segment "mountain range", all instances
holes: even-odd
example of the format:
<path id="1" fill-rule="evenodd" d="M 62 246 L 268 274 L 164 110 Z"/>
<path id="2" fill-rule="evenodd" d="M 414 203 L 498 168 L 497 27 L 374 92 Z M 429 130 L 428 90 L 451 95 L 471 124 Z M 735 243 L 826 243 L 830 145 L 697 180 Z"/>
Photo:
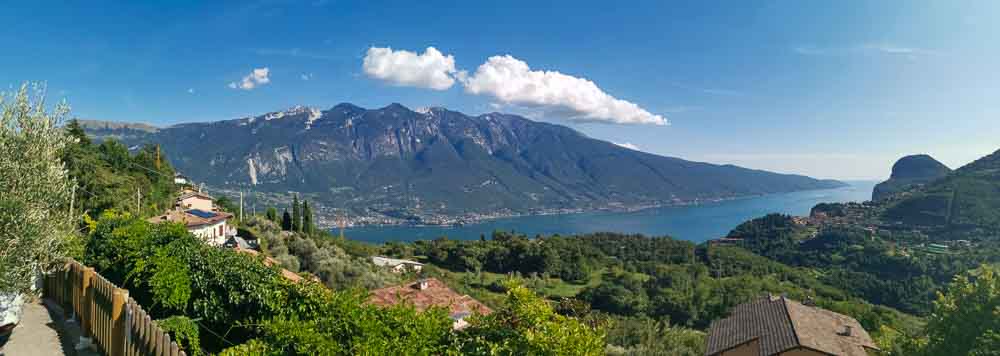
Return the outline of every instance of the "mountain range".
<path id="1" fill-rule="evenodd" d="M 99 139 L 114 137 L 133 147 L 143 144 L 158 144 L 179 172 L 214 187 L 276 193 L 299 192 L 330 208 L 345 209 L 355 214 L 417 215 L 428 214 L 460 215 L 497 212 L 532 213 L 564 209 L 624 208 L 685 203 L 843 186 L 842 182 L 722 165 L 696 162 L 637 151 L 587 136 L 568 127 L 500 113 L 471 116 L 441 108 L 411 110 L 397 103 L 378 109 L 365 109 L 345 102 L 326 110 L 302 107 L 250 117 L 213 122 L 179 124 L 166 127 L 96 121 L 80 121 L 89 134 Z"/>

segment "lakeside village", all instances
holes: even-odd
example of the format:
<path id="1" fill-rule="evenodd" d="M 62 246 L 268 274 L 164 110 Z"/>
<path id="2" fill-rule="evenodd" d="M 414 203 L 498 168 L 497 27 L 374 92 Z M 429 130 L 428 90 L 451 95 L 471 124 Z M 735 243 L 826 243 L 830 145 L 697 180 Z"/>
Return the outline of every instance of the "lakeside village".
<path id="1" fill-rule="evenodd" d="M 706 356 L 754 355 L 866 355 L 880 350 L 872 338 L 855 318 L 817 307 L 811 300 L 796 301 L 783 296 L 770 295 L 736 306 L 728 317 L 713 321 L 706 336 Z M 229 221 L 235 216 L 221 210 L 213 197 L 200 191 L 185 189 L 177 200 L 172 210 L 147 220 L 154 223 L 170 222 L 183 224 L 188 231 L 210 245 L 258 256 L 261 252 L 258 241 L 243 238 Z M 467 318 L 475 314 L 488 315 L 494 311 L 471 296 L 459 294 L 439 279 L 419 277 L 401 284 L 370 290 L 367 302 L 378 307 L 388 307 L 400 304 L 411 304 L 419 313 L 432 308 L 444 308 L 452 321 L 452 328 L 457 331 L 469 326 Z M 394 273 L 419 275 L 425 265 L 420 262 L 374 255 L 369 261 L 375 266 L 386 269 Z M 269 266 L 278 266 L 285 278 L 295 282 L 308 278 L 319 279 L 306 273 L 296 273 L 280 267 L 278 260 L 266 256 L 262 262 Z M 795 223 L 803 226 L 831 222 L 824 212 L 807 218 L 795 217 Z M 735 239 L 723 238 L 711 241 L 715 244 L 730 244 L 740 242 Z M 177 184 L 188 184 L 187 180 L 178 179 Z"/>
<path id="2" fill-rule="evenodd" d="M 619 202 L 612 202 L 600 205 L 546 208 L 533 208 L 526 211 L 516 211 L 509 209 L 501 209 L 485 212 L 473 212 L 447 213 L 415 209 L 402 209 L 393 207 L 387 204 L 381 207 L 373 206 L 362 210 L 339 207 L 332 207 L 319 200 L 311 201 L 316 217 L 316 225 L 322 228 L 344 228 L 374 226 L 450 226 L 454 227 L 475 224 L 498 219 L 532 216 L 558 215 L 591 212 L 632 212 L 655 208 L 688 206 L 713 203 L 736 199 L 751 198 L 759 195 L 728 198 L 696 199 L 691 200 L 675 199 L 667 201 L 627 204 Z M 253 196 L 260 201 L 275 205 L 287 205 L 291 203 L 288 197 L 293 193 L 279 195 L 264 193 L 258 193 Z M 242 191 L 225 188 L 212 187 L 212 191 L 225 196 L 239 196 Z M 179 184 L 188 184 L 191 180 L 178 173 L 174 181 Z"/>
<path id="3" fill-rule="evenodd" d="M 853 226 L 862 226 L 869 240 L 875 240 L 877 235 L 888 239 L 891 246 L 890 253 L 908 257 L 916 253 L 933 254 L 951 254 L 977 247 L 977 242 L 960 236 L 950 239 L 936 240 L 932 241 L 929 237 L 947 233 L 931 226 L 905 224 L 899 221 L 886 221 L 882 219 L 884 207 L 909 196 L 910 192 L 904 192 L 878 202 L 821 203 L 811 209 L 809 216 L 792 216 L 790 221 L 804 232 L 801 236 L 797 236 L 799 244 L 803 244 L 818 236 L 819 232 L 825 228 L 845 228 Z M 744 242 L 744 238 L 724 236 L 706 241 L 712 245 L 741 246 Z"/>

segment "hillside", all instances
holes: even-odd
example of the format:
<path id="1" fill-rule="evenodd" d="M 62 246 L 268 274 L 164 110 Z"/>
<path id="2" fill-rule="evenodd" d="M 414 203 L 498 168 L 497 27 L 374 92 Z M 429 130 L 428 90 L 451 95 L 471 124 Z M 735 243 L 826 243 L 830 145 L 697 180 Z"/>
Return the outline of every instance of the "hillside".
<path id="1" fill-rule="evenodd" d="M 129 146 L 155 142 L 171 154 L 172 164 L 181 172 L 207 185 L 231 189 L 239 187 L 265 192 L 300 191 L 327 207 L 345 208 L 356 214 L 378 213 L 395 216 L 505 212 L 528 213 L 541 210 L 582 209 L 679 203 L 842 186 L 840 182 L 665 157 L 619 147 L 612 143 L 591 138 L 567 127 L 528 120 L 519 116 L 496 113 L 471 116 L 441 108 L 414 111 L 396 103 L 373 111 L 344 103 L 325 111 L 302 107 L 258 116 L 215 122 L 182 124 L 156 129 L 87 122 L 88 132 L 96 137 L 118 137 Z"/>
<path id="2" fill-rule="evenodd" d="M 902 197 L 890 202 L 884 216 L 889 219 L 915 225 L 945 225 L 952 229 L 994 229 L 1000 225 L 1000 150 L 958 169 L 943 178 L 932 182 L 920 188 L 910 190 Z"/>
<path id="3" fill-rule="evenodd" d="M 900 159 L 893 165 L 890 178 L 874 187 L 872 198 L 873 202 L 887 198 L 893 194 L 907 190 L 945 176 L 952 171 L 948 167 L 926 154 L 906 156 Z"/>

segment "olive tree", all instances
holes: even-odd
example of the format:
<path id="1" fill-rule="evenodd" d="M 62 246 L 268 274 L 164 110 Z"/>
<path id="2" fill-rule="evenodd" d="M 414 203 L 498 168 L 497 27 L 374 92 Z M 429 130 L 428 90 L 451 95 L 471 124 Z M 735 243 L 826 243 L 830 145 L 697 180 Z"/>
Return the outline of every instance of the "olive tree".
<path id="1" fill-rule="evenodd" d="M 15 93 L 0 93 L 0 293 L 28 292 L 35 273 L 40 269 L 44 270 L 62 258 L 65 250 L 70 226 L 68 207 L 73 184 L 59 156 L 60 151 L 71 139 L 59 125 L 68 112 L 68 106 L 64 102 L 47 111 L 42 86 L 25 84 Z"/>

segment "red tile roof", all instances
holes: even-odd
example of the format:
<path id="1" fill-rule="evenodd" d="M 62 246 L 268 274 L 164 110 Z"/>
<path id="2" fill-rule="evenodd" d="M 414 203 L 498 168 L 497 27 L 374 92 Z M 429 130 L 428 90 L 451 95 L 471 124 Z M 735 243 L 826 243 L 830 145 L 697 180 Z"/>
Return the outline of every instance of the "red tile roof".
<path id="1" fill-rule="evenodd" d="M 464 314 L 473 313 L 484 315 L 492 314 L 492 310 L 480 302 L 467 295 L 460 295 L 442 282 L 435 278 L 428 278 L 401 285 L 372 290 L 368 302 L 374 305 L 386 307 L 402 303 L 412 304 L 417 311 L 423 311 L 433 307 L 441 307 L 447 309 L 452 317 Z M 426 281 L 426 288 L 420 289 L 421 281 Z"/>

